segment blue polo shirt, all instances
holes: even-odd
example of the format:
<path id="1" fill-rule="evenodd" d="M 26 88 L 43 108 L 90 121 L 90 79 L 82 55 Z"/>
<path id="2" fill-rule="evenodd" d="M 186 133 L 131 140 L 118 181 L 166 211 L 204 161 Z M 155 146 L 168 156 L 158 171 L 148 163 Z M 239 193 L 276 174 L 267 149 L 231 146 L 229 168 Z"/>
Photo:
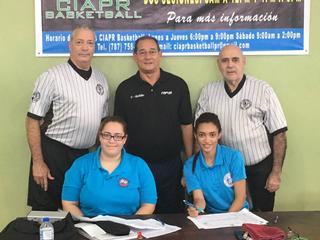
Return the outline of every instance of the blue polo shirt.
<path id="1" fill-rule="evenodd" d="M 206 211 L 210 213 L 216 213 L 227 212 L 235 198 L 233 183 L 247 178 L 246 176 L 243 157 L 240 152 L 225 146 L 217 144 L 215 161 L 213 166 L 209 167 L 206 163 L 201 150 L 197 161 L 194 173 L 192 173 L 192 168 L 193 156 L 187 160 L 184 166 L 184 175 L 186 180 L 187 190 L 190 193 L 195 190 L 202 190 L 206 203 Z M 248 208 L 249 206 L 247 201 L 245 201 L 243 208 Z"/>
<path id="2" fill-rule="evenodd" d="M 62 200 L 79 202 L 79 208 L 85 216 L 91 217 L 99 215 L 129 215 L 134 214 L 140 207 L 144 203 L 156 204 L 157 199 L 155 182 L 151 172 L 144 160 L 136 156 L 129 154 L 123 149 L 120 163 L 116 169 L 110 174 L 107 170 L 102 167 L 100 161 L 100 154 L 101 148 L 99 147 L 96 151 L 85 155 L 77 159 L 66 173 L 62 193 Z"/>

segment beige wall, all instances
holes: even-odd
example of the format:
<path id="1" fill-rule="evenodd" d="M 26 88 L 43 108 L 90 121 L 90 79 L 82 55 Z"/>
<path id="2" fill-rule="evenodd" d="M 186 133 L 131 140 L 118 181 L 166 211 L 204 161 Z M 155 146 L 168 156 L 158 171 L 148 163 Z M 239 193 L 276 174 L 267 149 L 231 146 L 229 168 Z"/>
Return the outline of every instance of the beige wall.
<path id="1" fill-rule="evenodd" d="M 288 150 L 283 172 L 281 188 L 277 195 L 276 210 L 320 210 L 320 190 L 318 179 L 320 164 L 320 149 L 319 145 L 320 133 L 318 125 L 320 121 L 320 113 L 319 109 L 320 95 L 320 36 L 319 23 L 320 1 L 312 1 L 311 6 L 310 54 L 306 56 L 248 56 L 247 72 L 270 83 L 278 95 L 283 106 L 289 126 L 288 139 Z M 26 202 L 29 162 L 30 155 L 28 149 L 25 136 L 24 121 L 35 79 L 41 73 L 51 66 L 66 60 L 66 58 L 35 58 L 34 1 L 8 1 L 0 0 L 0 21 L 1 25 L 0 44 L 1 55 L 0 66 L 1 79 L 0 84 L 0 100 L 1 106 L 0 135 L 0 230 L 10 220 L 19 216 L 24 216 L 27 212 Z M 167 70 L 183 77 L 189 85 L 192 97 L 193 107 L 203 85 L 220 77 L 216 67 L 214 57 L 167 57 L 163 59 L 162 67 Z M 135 65 L 130 57 L 96 57 L 93 64 L 100 69 L 107 75 L 112 91 L 114 91 L 118 83 L 136 71 Z"/>

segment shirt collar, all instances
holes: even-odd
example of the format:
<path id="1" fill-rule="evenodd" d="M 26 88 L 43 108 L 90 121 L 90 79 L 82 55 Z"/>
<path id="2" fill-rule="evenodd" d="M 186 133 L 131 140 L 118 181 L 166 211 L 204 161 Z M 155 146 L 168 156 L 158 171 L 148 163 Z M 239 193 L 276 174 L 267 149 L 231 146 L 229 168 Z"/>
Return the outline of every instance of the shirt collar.
<path id="1" fill-rule="evenodd" d="M 117 167 L 110 175 L 118 175 L 125 171 L 126 162 L 128 161 L 127 158 L 127 154 L 125 149 L 123 148 L 122 147 L 121 154 L 121 159 L 120 163 Z M 102 170 L 107 171 L 103 168 L 102 168 L 100 160 L 101 146 L 99 146 L 96 151 L 95 157 L 96 167 Z"/>
<path id="2" fill-rule="evenodd" d="M 223 160 L 220 153 L 221 153 L 221 147 L 218 143 L 216 149 L 216 155 L 214 163 L 214 165 L 210 167 L 210 165 L 209 167 L 205 161 L 202 151 L 200 149 L 199 159 L 201 164 L 203 168 L 212 168 L 223 164 Z"/>
<path id="3" fill-rule="evenodd" d="M 69 58 L 68 63 L 80 76 L 86 80 L 87 80 L 91 77 L 92 73 L 92 70 L 91 65 L 89 69 L 90 70 L 84 70 L 79 68 L 73 63 L 71 59 L 70 60 Z"/>
<path id="4" fill-rule="evenodd" d="M 168 80 L 167 76 L 163 70 L 162 69 L 161 67 L 160 69 L 160 77 L 159 79 L 154 86 L 158 85 L 160 83 L 164 82 Z M 136 76 L 137 81 L 142 85 L 145 84 L 151 85 L 148 83 L 142 79 L 141 80 L 140 73 L 141 72 L 137 71 Z"/>
<path id="5" fill-rule="evenodd" d="M 242 79 L 236 89 L 232 92 L 230 91 L 229 87 L 225 81 L 224 83 L 224 87 L 226 92 L 230 98 L 234 97 L 242 88 L 244 85 L 246 79 L 246 75 L 244 74 Z"/>

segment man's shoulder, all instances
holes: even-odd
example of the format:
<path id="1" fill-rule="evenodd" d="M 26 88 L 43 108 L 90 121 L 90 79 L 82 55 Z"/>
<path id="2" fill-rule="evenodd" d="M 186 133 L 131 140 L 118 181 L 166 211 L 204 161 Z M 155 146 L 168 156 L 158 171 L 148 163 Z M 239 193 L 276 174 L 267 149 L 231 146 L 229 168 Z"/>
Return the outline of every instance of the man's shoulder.
<path id="1" fill-rule="evenodd" d="M 102 72 L 102 71 L 97 68 L 93 66 L 91 66 L 93 72 L 100 74 L 104 76 L 106 75 Z"/>
<path id="2" fill-rule="evenodd" d="M 92 67 L 92 72 L 93 72 L 95 77 L 95 81 L 96 81 L 102 84 L 103 85 L 107 85 L 108 83 L 107 84 L 107 79 L 104 73 L 98 69 L 97 69 L 94 67 Z"/>
<path id="3" fill-rule="evenodd" d="M 134 85 L 138 84 L 137 74 L 135 74 L 126 79 L 121 82 L 120 83 L 117 88 L 117 90 L 122 89 L 124 89 L 132 87 Z"/>
<path id="4" fill-rule="evenodd" d="M 250 75 L 246 75 L 246 82 L 250 83 L 252 85 L 256 85 L 267 88 L 271 88 L 270 84 L 263 80 L 257 78 Z"/>
<path id="5" fill-rule="evenodd" d="M 211 82 L 207 84 L 202 88 L 205 90 L 217 89 L 223 87 L 224 85 L 224 81 L 222 80 L 219 80 Z"/>
<path id="6" fill-rule="evenodd" d="M 182 84 L 186 84 L 186 83 L 183 78 L 170 72 L 164 71 L 162 68 L 161 71 L 161 78 L 165 79 L 169 79 L 171 82 L 175 82 L 179 84 L 179 83 Z"/>
<path id="7" fill-rule="evenodd" d="M 64 70 L 69 69 L 70 65 L 66 62 L 65 63 L 61 63 L 53 66 L 46 71 L 51 72 L 55 72 L 63 70 L 66 71 Z"/>
<path id="8" fill-rule="evenodd" d="M 65 74 L 65 73 L 68 68 L 68 63 L 63 63 L 56 65 L 49 68 L 40 74 L 38 78 L 37 77 L 37 81 L 42 81 L 44 80 L 49 81 L 53 81 L 57 79 L 56 75 L 57 76 L 61 75 L 61 73 Z"/>

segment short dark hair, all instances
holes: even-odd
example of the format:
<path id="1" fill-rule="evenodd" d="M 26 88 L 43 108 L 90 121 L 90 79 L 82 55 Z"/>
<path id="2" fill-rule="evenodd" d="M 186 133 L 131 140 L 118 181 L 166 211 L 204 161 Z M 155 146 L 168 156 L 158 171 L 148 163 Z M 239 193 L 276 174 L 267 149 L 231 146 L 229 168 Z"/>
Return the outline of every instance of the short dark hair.
<path id="1" fill-rule="evenodd" d="M 156 44 L 157 46 L 157 50 L 160 51 L 161 51 L 160 48 L 158 40 L 154 37 L 148 35 L 144 35 L 146 36 L 143 36 L 139 38 L 135 41 L 134 49 L 134 53 L 136 54 L 138 50 L 138 44 L 140 41 L 147 40 L 153 40 Z"/>
<path id="2" fill-rule="evenodd" d="M 98 132 L 98 137 L 99 135 L 102 131 L 105 125 L 110 122 L 116 122 L 122 125 L 124 133 L 125 133 L 126 136 L 127 134 L 127 125 L 126 123 L 121 117 L 117 116 L 111 116 L 104 118 L 100 125 Z"/>
<path id="3" fill-rule="evenodd" d="M 203 123 L 211 123 L 217 127 L 220 134 L 221 130 L 221 126 L 220 121 L 217 115 L 213 113 L 209 112 L 205 112 L 201 114 L 196 120 L 194 128 L 194 131 L 197 132 L 199 125 Z"/>
<path id="4" fill-rule="evenodd" d="M 200 124 L 205 123 L 211 123 L 217 127 L 219 134 L 221 131 L 221 124 L 219 119 L 217 115 L 213 113 L 209 112 L 205 112 L 201 114 L 196 120 L 194 128 L 194 132 L 197 133 L 198 128 Z M 194 156 L 192 164 L 192 173 L 194 173 L 196 164 L 196 162 L 198 158 L 200 152 L 197 152 Z"/>

